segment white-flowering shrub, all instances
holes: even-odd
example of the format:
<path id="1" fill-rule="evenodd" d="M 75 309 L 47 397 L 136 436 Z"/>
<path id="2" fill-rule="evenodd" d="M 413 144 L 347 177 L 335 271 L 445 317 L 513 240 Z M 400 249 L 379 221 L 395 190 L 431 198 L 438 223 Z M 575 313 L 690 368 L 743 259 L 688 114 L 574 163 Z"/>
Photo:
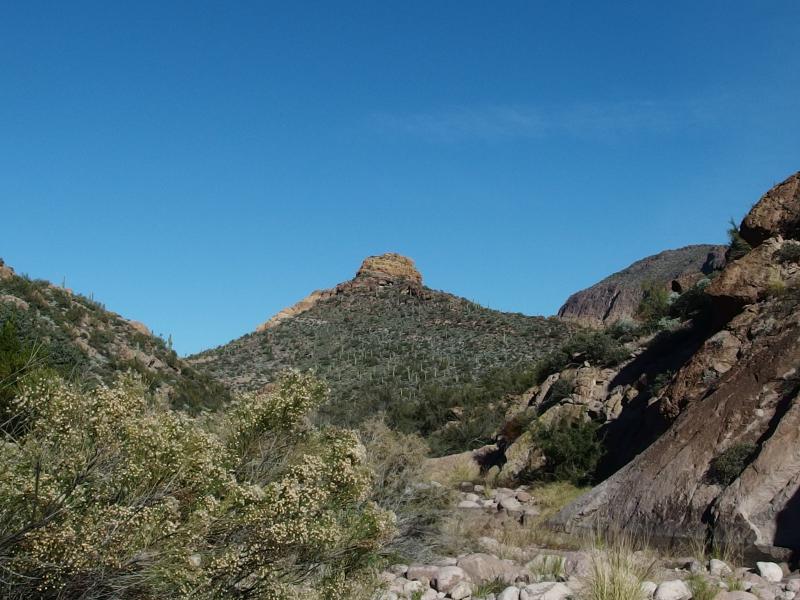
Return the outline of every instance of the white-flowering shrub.
<path id="1" fill-rule="evenodd" d="M 140 383 L 129 378 L 110 388 L 81 389 L 56 379 L 31 378 L 14 401 L 15 429 L 0 442 L 0 593 L 3 597 L 80 598 L 291 598 L 304 594 L 332 598 L 348 596 L 345 582 L 355 579 L 394 530 L 393 514 L 367 501 L 372 478 L 364 463 L 364 451 L 353 432 L 312 427 L 307 416 L 325 400 L 326 388 L 312 376 L 289 372 L 271 392 L 244 397 L 219 417 L 190 418 L 155 402 Z"/>

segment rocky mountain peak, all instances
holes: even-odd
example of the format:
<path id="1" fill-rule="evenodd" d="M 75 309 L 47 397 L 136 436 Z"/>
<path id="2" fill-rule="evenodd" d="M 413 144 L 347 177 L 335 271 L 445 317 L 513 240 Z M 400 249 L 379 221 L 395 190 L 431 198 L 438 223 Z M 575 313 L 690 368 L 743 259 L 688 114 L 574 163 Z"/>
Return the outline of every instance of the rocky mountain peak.
<path id="1" fill-rule="evenodd" d="M 393 281 L 401 279 L 422 285 L 422 275 L 416 268 L 413 260 L 409 258 L 396 253 L 385 253 L 380 255 L 367 257 L 362 263 L 356 275 L 356 280 L 363 279 L 367 279 Z"/>

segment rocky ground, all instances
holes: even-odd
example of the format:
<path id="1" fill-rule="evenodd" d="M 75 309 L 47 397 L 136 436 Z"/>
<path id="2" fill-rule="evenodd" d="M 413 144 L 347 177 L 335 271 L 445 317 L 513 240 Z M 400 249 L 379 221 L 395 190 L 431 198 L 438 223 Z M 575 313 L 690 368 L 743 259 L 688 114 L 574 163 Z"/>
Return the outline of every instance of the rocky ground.
<path id="1" fill-rule="evenodd" d="M 615 562 L 608 556 L 615 551 L 610 547 L 577 541 L 554 548 L 529 545 L 511 546 L 488 534 L 474 539 L 463 538 L 464 551 L 423 564 L 394 564 L 380 574 L 381 588 L 375 596 L 377 600 L 431 600 L 448 598 L 454 600 L 565 600 L 569 598 L 593 597 L 597 571 Z M 626 559 L 643 567 L 641 571 L 632 570 L 624 577 L 640 577 L 641 600 L 793 600 L 800 591 L 800 573 L 790 571 L 786 564 L 763 562 L 739 567 L 730 559 L 660 556 L 650 549 L 628 546 Z M 493 523 L 498 539 L 509 526 L 521 530 L 541 526 L 537 518 L 541 512 L 535 488 L 524 487 L 492 489 L 464 481 L 459 487 L 458 496 L 453 508 L 454 516 L 462 521 L 480 523 L 482 532 L 493 533 L 484 526 Z M 583 549 L 563 549 L 570 544 Z M 535 540 L 537 535 L 519 537 Z"/>

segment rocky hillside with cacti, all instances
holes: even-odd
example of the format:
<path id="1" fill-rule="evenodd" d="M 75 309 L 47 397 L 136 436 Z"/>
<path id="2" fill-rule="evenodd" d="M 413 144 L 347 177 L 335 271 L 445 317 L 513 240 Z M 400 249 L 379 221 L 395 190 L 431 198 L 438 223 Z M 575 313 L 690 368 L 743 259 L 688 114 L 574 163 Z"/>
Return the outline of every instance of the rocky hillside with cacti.
<path id="1" fill-rule="evenodd" d="M 131 371 L 138 373 L 149 386 L 169 398 L 173 406 L 194 410 L 219 406 L 229 398 L 229 392 L 209 376 L 195 369 L 178 357 L 165 340 L 152 334 L 144 324 L 129 320 L 107 309 L 101 303 L 43 280 L 34 280 L 19 274 L 0 259 L 0 330 L 2 334 L 0 353 L 17 361 L 26 360 L 55 370 L 65 376 L 109 383 L 122 372 Z M 13 374 L 0 372 L 0 379 Z M 6 364 L 0 370 L 14 370 Z"/>
<path id="2" fill-rule="evenodd" d="M 480 410 L 485 421 L 492 409 L 487 405 L 507 393 L 521 391 L 530 385 L 530 370 L 536 360 L 561 345 L 577 328 L 555 318 L 534 317 L 491 310 L 466 299 L 425 287 L 420 274 L 409 259 L 392 253 L 366 259 L 353 279 L 328 290 L 320 291 L 266 322 L 259 330 L 219 347 L 188 358 L 190 363 L 238 391 L 257 389 L 271 383 L 285 368 L 314 369 L 332 388 L 332 400 L 323 417 L 334 422 L 351 424 L 385 410 L 397 428 L 433 435 L 437 429 L 473 410 Z M 463 445 L 471 437 L 486 435 L 484 431 L 461 431 Z M 440 435 L 456 437 L 455 430 Z"/>

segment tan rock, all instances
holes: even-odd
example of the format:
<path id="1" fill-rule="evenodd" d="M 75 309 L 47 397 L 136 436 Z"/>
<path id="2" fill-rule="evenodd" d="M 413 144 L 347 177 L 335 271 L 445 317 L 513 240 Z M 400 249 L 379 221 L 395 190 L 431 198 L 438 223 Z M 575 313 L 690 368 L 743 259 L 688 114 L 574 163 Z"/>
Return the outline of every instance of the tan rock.
<path id="1" fill-rule="evenodd" d="M 273 328 L 285 320 L 290 319 L 310 310 L 319 302 L 335 295 L 335 290 L 316 290 L 303 299 L 291 306 L 280 311 L 268 320 L 257 327 L 256 331 L 261 332 Z"/>
<path id="2" fill-rule="evenodd" d="M 706 293 L 712 298 L 714 315 L 717 324 L 723 324 L 740 312 L 743 307 L 765 298 L 772 282 L 780 275 L 780 270 L 773 260 L 773 255 L 782 245 L 782 239 L 772 238 L 750 252 L 742 258 L 729 264 L 721 274 L 706 288 Z"/>
<path id="3" fill-rule="evenodd" d="M 387 253 L 382 255 L 366 257 L 356 275 L 356 279 L 362 279 L 367 278 L 383 280 L 390 280 L 403 279 L 422 285 L 422 276 L 416 268 L 413 261 L 409 258 L 395 253 Z"/>

